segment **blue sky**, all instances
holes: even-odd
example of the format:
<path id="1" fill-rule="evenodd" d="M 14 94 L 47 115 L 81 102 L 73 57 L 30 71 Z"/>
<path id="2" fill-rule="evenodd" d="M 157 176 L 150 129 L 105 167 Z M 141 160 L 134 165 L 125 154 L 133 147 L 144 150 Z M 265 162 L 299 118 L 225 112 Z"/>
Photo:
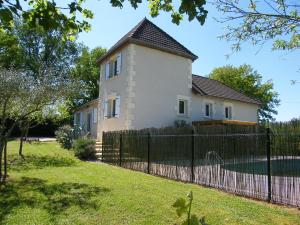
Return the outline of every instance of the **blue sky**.
<path id="1" fill-rule="evenodd" d="M 271 43 L 267 43 L 258 53 L 259 48 L 247 43 L 243 45 L 241 51 L 232 55 L 228 59 L 224 56 L 231 52 L 229 43 L 224 40 L 219 40 L 217 37 L 222 34 L 225 25 L 215 22 L 214 17 L 220 17 L 219 13 L 208 5 L 209 15 L 203 27 L 196 21 L 188 22 L 186 19 L 178 26 L 171 22 L 171 18 L 169 14 L 163 13 L 156 18 L 151 18 L 149 14 L 149 10 L 146 3 L 142 3 L 136 11 L 128 5 L 121 9 L 111 7 L 108 1 L 89 1 L 87 5 L 94 13 L 94 19 L 91 20 L 92 28 L 90 32 L 80 34 L 79 40 L 91 48 L 98 46 L 109 48 L 141 20 L 146 16 L 149 19 L 169 34 L 199 57 L 193 64 L 193 74 L 208 75 L 214 68 L 228 64 L 238 66 L 245 63 L 249 64 L 261 74 L 263 75 L 263 80 L 266 81 L 272 79 L 281 101 L 276 119 L 281 121 L 285 121 L 296 117 L 300 117 L 300 83 L 296 85 L 291 85 L 291 80 L 300 80 L 300 52 L 271 51 Z"/>

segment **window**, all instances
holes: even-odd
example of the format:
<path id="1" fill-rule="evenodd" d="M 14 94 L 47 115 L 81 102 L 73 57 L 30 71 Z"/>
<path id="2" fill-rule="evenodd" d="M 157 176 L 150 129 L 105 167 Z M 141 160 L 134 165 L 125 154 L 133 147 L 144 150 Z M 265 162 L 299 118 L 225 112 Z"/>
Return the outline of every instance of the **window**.
<path id="1" fill-rule="evenodd" d="M 93 108 L 93 123 L 97 123 L 98 116 L 98 112 L 97 108 Z"/>
<path id="2" fill-rule="evenodd" d="M 113 76 L 117 76 L 118 74 L 118 62 L 116 59 L 113 63 Z"/>
<path id="3" fill-rule="evenodd" d="M 225 118 L 228 119 L 232 119 L 232 107 L 230 106 L 226 106 L 225 109 Z"/>
<path id="4" fill-rule="evenodd" d="M 116 117 L 117 119 L 120 115 L 120 96 L 115 96 L 117 97 L 109 98 L 105 101 L 104 112 L 105 119 L 106 118 L 111 118 Z"/>
<path id="5" fill-rule="evenodd" d="M 189 113 L 190 101 L 190 97 L 188 96 L 181 95 L 177 95 L 176 99 L 176 103 L 175 107 L 177 115 L 178 116 L 184 117 L 188 117 L 190 116 Z"/>
<path id="6" fill-rule="evenodd" d="M 120 53 L 115 57 L 111 59 L 112 60 L 106 62 L 105 67 L 105 79 L 107 80 L 115 76 L 119 75 L 121 71 L 122 57 L 121 53 Z"/>
<path id="7" fill-rule="evenodd" d="M 76 113 L 74 123 L 74 125 L 80 126 L 80 113 Z"/>
<path id="8" fill-rule="evenodd" d="M 179 100 L 179 114 L 185 114 L 185 101 L 183 100 Z"/>
<path id="9" fill-rule="evenodd" d="M 213 107 L 212 103 L 206 103 L 205 106 L 205 116 L 208 117 L 212 117 L 213 115 Z"/>
<path id="10" fill-rule="evenodd" d="M 87 131 L 90 132 L 91 130 L 91 120 L 92 122 L 91 117 L 92 119 L 91 113 L 88 113 L 87 118 Z"/>

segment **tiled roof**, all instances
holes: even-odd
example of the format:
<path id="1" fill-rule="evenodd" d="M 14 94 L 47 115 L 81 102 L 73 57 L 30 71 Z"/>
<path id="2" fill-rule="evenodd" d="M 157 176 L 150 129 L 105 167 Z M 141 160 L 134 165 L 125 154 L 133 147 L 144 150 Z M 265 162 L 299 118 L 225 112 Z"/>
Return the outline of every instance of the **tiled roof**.
<path id="1" fill-rule="evenodd" d="M 242 93 L 231 88 L 224 84 L 219 81 L 196 75 L 192 75 L 193 85 L 193 90 L 200 94 L 200 95 L 204 95 L 223 98 L 228 99 L 235 100 L 248 103 L 256 104 L 260 105 L 261 103 L 257 100 L 251 98 Z"/>
<path id="2" fill-rule="evenodd" d="M 94 99 L 79 106 L 75 109 L 75 112 L 87 107 L 89 107 L 91 105 L 98 103 L 99 99 L 100 98 L 95 98 L 97 99 Z"/>
<path id="3" fill-rule="evenodd" d="M 112 47 L 108 50 L 106 54 L 96 61 L 99 63 L 123 46 L 125 44 L 129 43 L 133 43 L 160 50 L 178 55 L 192 59 L 194 62 L 198 57 L 178 42 L 164 31 L 158 27 L 146 18 L 145 18 L 140 22 L 130 31 L 124 36 Z"/>

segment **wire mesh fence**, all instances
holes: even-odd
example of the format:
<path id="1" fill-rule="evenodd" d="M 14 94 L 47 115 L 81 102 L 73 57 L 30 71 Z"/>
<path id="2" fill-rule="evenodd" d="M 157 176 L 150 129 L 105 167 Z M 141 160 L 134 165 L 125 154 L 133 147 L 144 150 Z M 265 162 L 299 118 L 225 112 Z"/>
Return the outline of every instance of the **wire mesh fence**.
<path id="1" fill-rule="evenodd" d="M 130 169 L 186 182 L 190 182 L 217 188 L 241 195 L 286 204 L 300 206 L 300 132 L 299 128 L 291 129 L 279 124 L 270 130 L 259 126 L 246 126 L 219 125 L 209 126 L 190 127 L 135 130 L 107 132 L 103 133 L 103 147 L 102 158 L 104 162 Z"/>

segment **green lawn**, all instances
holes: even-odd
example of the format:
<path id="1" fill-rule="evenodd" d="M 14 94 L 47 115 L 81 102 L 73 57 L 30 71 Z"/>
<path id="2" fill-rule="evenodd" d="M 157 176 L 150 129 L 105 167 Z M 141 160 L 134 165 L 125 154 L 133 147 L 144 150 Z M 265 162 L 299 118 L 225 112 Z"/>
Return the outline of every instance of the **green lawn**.
<path id="1" fill-rule="evenodd" d="M 40 225 L 51 224 L 103 224 L 107 225 L 114 224 L 118 225 L 129 224 L 141 225 L 146 224 L 168 224 L 172 225 L 180 222 L 172 206 L 177 197 L 183 197 L 192 189 L 194 193 L 193 213 L 201 216 L 205 216 L 207 224 L 273 224 L 300 224 L 300 213 L 298 209 L 278 206 L 235 196 L 214 189 L 204 188 L 198 185 L 186 184 L 115 167 L 109 165 L 83 162 L 79 161 L 73 157 L 72 152 L 60 149 L 56 143 L 25 145 L 24 153 L 26 158 L 24 162 L 17 156 L 18 142 L 9 142 L 10 177 L 7 185 L 0 187 L 0 224 L 26 225 L 36 224 Z"/>

